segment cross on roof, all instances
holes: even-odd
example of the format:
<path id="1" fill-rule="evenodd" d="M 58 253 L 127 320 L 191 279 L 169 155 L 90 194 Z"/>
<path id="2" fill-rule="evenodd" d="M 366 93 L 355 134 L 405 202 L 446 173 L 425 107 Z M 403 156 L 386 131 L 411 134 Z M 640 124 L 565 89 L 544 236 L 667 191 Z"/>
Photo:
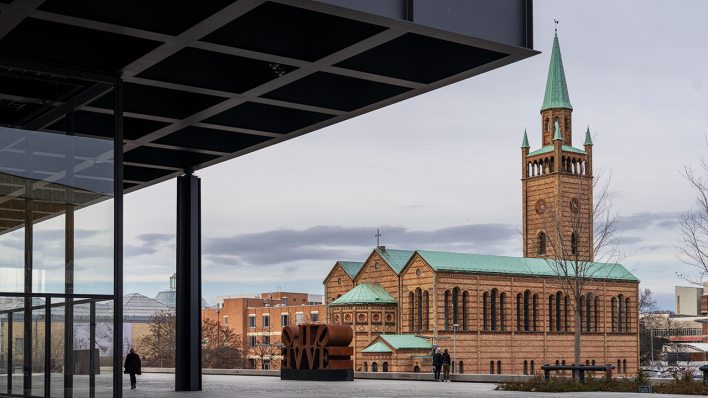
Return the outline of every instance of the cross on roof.
<path id="1" fill-rule="evenodd" d="M 379 241 L 379 239 L 381 235 L 379 231 L 379 229 L 377 229 L 377 234 L 375 235 L 377 238 L 377 247 L 379 247 L 380 246 Z"/>

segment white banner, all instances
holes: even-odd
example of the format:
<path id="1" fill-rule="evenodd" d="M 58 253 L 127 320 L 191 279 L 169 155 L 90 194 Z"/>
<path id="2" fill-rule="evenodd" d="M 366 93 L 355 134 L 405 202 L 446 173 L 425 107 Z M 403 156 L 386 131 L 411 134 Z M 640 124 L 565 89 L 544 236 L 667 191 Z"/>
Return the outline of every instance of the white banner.
<path id="1" fill-rule="evenodd" d="M 113 356 L 114 324 L 110 323 L 97 323 L 95 333 L 95 348 L 98 348 L 100 357 L 109 357 Z M 86 323 L 73 325 L 74 339 L 73 350 L 80 350 L 89 349 L 90 341 L 90 324 Z M 126 356 L 131 346 L 132 336 L 132 329 L 131 324 L 123 324 L 123 356 Z"/>

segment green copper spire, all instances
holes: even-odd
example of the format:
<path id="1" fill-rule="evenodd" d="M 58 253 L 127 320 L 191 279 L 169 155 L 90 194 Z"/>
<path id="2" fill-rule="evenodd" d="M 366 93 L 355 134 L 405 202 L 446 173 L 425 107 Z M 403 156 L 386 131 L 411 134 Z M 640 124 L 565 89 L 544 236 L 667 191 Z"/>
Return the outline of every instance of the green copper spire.
<path id="1" fill-rule="evenodd" d="M 593 144 L 591 138 L 590 132 L 589 129 L 589 125 L 586 132 L 586 136 L 584 145 L 587 146 L 592 146 Z"/>
<path id="2" fill-rule="evenodd" d="M 525 130 L 521 149 L 526 148 L 530 148 L 530 146 L 527 137 L 526 128 Z"/>
<path id="3" fill-rule="evenodd" d="M 555 123 L 555 135 L 553 139 L 553 141 L 558 140 L 562 140 L 562 138 L 560 132 L 559 123 L 557 120 Z"/>
<path id="4" fill-rule="evenodd" d="M 558 40 L 557 33 L 554 39 L 548 76 L 543 105 L 541 111 L 552 108 L 562 108 L 573 109 L 570 102 L 564 70 Z"/>

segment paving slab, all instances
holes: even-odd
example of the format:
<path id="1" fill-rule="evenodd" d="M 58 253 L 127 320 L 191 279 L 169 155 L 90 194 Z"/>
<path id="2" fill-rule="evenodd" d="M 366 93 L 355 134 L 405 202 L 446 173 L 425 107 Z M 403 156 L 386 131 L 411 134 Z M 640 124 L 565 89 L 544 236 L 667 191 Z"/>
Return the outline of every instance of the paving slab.
<path id="1" fill-rule="evenodd" d="M 123 379 L 124 397 L 164 397 L 205 398 L 248 397 L 287 397 L 291 398 L 304 397 L 390 398 L 407 397 L 443 397 L 447 398 L 468 397 L 523 397 L 544 398 L 575 397 L 580 398 L 601 397 L 605 398 L 626 397 L 627 393 L 584 392 L 580 393 L 539 393 L 496 391 L 494 383 L 446 383 L 400 380 L 358 379 L 348 382 L 283 381 L 276 377 L 236 375 L 203 375 L 203 392 L 174 392 L 174 374 L 151 373 L 138 376 L 138 389 L 130 390 L 128 375 Z M 644 394 L 635 393 L 632 397 L 676 398 L 686 396 L 674 395 Z"/>

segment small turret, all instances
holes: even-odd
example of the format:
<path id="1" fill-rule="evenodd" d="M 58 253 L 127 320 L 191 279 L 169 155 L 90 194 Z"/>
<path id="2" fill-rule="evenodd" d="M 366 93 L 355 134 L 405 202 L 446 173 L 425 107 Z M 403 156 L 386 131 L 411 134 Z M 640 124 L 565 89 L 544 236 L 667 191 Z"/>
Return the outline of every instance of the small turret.
<path id="1" fill-rule="evenodd" d="M 521 148 L 522 150 L 522 179 L 528 177 L 528 168 L 526 160 L 527 155 L 529 154 L 530 146 L 528 141 L 526 129 L 525 129 Z"/>
<path id="2" fill-rule="evenodd" d="M 592 176 L 592 149 L 593 145 L 588 125 L 584 145 L 585 152 L 587 153 L 586 164 L 586 175 Z"/>

